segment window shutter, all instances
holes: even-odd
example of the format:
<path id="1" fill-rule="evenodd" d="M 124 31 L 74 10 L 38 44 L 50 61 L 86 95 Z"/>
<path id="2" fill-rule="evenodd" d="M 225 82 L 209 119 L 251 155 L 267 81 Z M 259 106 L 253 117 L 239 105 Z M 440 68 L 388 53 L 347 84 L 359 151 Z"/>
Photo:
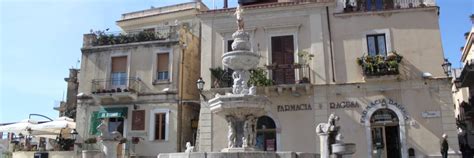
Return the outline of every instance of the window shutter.
<path id="1" fill-rule="evenodd" d="M 97 111 L 95 111 L 91 113 L 90 126 L 89 134 L 90 133 L 92 135 L 98 135 L 99 133 L 97 129 L 97 128 L 99 125 L 101 121 L 99 118 L 99 112 Z"/>
<path id="2" fill-rule="evenodd" d="M 112 60 L 112 72 L 126 72 L 127 62 L 127 57 L 125 56 L 121 56 L 123 57 L 113 57 Z"/>
<path id="3" fill-rule="evenodd" d="M 158 61 L 157 67 L 157 71 L 160 72 L 167 72 L 169 69 L 169 53 L 159 53 L 157 56 L 157 63 Z"/>
<path id="4" fill-rule="evenodd" d="M 272 70 L 272 78 L 275 82 L 275 84 L 291 84 L 295 83 L 295 72 L 292 66 L 294 63 L 294 48 L 293 37 L 294 36 L 291 35 L 287 36 L 282 36 L 272 37 L 271 42 L 272 46 L 272 64 L 276 64 L 277 65 L 277 69 Z"/>

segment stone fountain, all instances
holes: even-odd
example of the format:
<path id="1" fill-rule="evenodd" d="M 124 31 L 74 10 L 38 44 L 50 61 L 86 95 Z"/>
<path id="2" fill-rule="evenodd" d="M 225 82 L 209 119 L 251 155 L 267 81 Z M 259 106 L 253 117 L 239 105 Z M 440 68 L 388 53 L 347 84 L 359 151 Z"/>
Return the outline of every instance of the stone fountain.
<path id="1" fill-rule="evenodd" d="M 355 144 L 353 143 L 344 143 L 342 134 L 340 132 L 340 126 L 337 126 L 336 123 L 339 119 L 339 117 L 333 114 L 330 114 L 329 118 L 327 123 L 321 123 L 317 125 L 316 129 L 316 133 L 319 135 L 320 139 L 320 152 L 321 158 L 330 158 L 331 153 L 332 154 L 336 156 L 334 157 L 341 158 L 345 155 L 351 155 L 355 153 Z"/>
<path id="2" fill-rule="evenodd" d="M 105 156 L 105 158 L 117 158 L 117 147 L 119 144 L 121 139 L 123 138 L 120 132 L 116 131 L 110 132 L 106 122 L 104 121 L 106 120 L 102 120 L 101 124 L 97 127 L 101 134 L 99 137 L 100 141 L 102 144 L 102 150 Z"/>
<path id="3" fill-rule="evenodd" d="M 249 34 L 244 31 L 244 24 L 242 16 L 243 11 L 239 5 L 236 10 L 235 14 L 237 18 L 238 29 L 232 36 L 234 40 L 231 52 L 226 52 L 222 57 L 222 62 L 225 66 L 234 70 L 232 76 L 233 80 L 232 93 L 228 93 L 224 95 L 217 94 L 214 98 L 209 100 L 210 108 L 211 112 L 222 117 L 227 121 L 228 131 L 227 139 L 228 143 L 227 147 L 221 151 L 226 152 L 255 151 L 256 127 L 257 118 L 265 113 L 265 105 L 268 101 L 265 96 L 256 95 L 256 87 L 254 86 L 249 87 L 248 82 L 250 78 L 249 70 L 257 67 L 260 59 L 259 55 L 250 51 Z"/>

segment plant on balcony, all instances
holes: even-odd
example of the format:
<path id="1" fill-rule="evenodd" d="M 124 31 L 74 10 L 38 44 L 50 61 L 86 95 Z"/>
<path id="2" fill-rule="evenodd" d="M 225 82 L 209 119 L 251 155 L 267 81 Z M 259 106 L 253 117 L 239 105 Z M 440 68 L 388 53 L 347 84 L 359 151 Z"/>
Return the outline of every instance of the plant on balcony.
<path id="1" fill-rule="evenodd" d="M 97 40 L 95 44 L 96 46 L 107 45 L 121 44 L 137 42 L 149 41 L 158 40 L 163 40 L 167 38 L 167 36 L 163 35 L 162 34 L 158 32 L 144 31 L 140 32 L 137 34 L 125 34 L 121 33 L 117 35 L 111 34 L 106 34 L 105 31 L 95 31 L 94 34 L 96 34 Z"/>
<path id="2" fill-rule="evenodd" d="M 209 70 L 211 71 L 211 75 L 213 78 L 213 88 L 228 87 L 230 87 L 232 84 L 232 80 L 231 75 L 232 75 L 230 71 L 227 71 L 221 68 L 210 68 Z"/>
<path id="3" fill-rule="evenodd" d="M 387 57 L 379 55 L 373 56 L 365 56 L 358 58 L 357 59 L 357 63 L 361 66 L 363 71 L 365 75 L 370 76 L 371 76 L 394 75 L 399 74 L 399 65 L 403 57 L 395 52 L 394 50 L 393 52 L 389 53 Z"/>
<path id="4" fill-rule="evenodd" d="M 258 68 L 250 70 L 251 76 L 250 75 L 249 85 L 260 86 L 269 86 L 273 85 L 273 81 L 272 80 L 267 78 L 266 71 L 262 68 Z"/>

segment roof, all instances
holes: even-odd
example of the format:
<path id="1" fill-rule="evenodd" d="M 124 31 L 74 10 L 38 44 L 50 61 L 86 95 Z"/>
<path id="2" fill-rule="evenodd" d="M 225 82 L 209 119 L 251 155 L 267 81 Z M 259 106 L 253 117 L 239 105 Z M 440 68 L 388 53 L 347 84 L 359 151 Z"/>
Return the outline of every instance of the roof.
<path id="1" fill-rule="evenodd" d="M 198 9 L 199 10 L 206 10 L 208 9 L 206 5 L 200 2 L 189 2 L 187 3 L 183 3 L 172 5 L 154 8 L 137 11 L 128 13 L 124 13 L 119 21 L 123 21 L 133 19 L 152 16 L 156 15 L 167 14 L 173 13 L 186 10 Z"/>
<path id="2" fill-rule="evenodd" d="M 292 6 L 303 5 L 313 3 L 332 3 L 335 1 L 333 0 L 299 0 L 295 2 L 281 2 L 265 3 L 261 4 L 247 5 L 243 6 L 244 9 L 259 9 L 270 8 L 285 7 Z M 223 8 L 221 9 L 217 9 L 211 10 L 201 11 L 201 14 L 214 13 L 223 13 L 234 12 L 236 8 Z"/>

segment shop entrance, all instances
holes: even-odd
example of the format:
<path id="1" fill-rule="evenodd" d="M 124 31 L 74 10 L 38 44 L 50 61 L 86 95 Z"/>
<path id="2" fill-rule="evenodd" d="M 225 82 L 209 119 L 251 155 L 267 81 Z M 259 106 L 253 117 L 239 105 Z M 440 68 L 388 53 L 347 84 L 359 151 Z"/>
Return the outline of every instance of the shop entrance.
<path id="1" fill-rule="evenodd" d="M 401 158 L 401 151 L 400 153 L 401 146 L 399 132 L 399 121 L 397 115 L 392 111 L 388 109 L 381 109 L 376 111 L 375 111 L 370 120 L 371 125 L 372 139 L 372 151 L 373 157 L 378 158 Z"/>
<path id="2" fill-rule="evenodd" d="M 258 118 L 256 131 L 257 131 L 256 141 L 255 145 L 257 149 L 259 149 L 263 151 L 275 151 L 277 150 L 276 139 L 276 125 L 273 119 L 267 116 L 262 116 Z"/>

